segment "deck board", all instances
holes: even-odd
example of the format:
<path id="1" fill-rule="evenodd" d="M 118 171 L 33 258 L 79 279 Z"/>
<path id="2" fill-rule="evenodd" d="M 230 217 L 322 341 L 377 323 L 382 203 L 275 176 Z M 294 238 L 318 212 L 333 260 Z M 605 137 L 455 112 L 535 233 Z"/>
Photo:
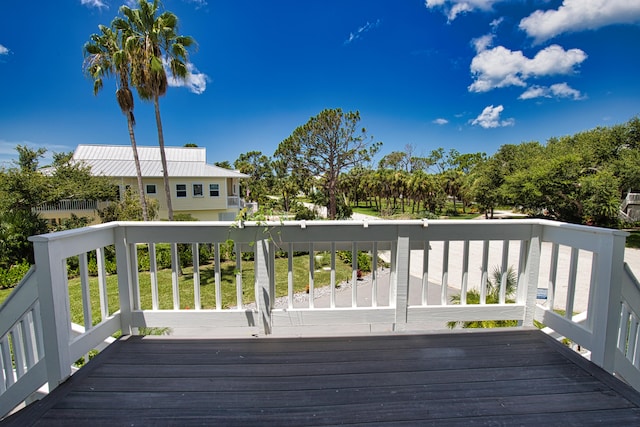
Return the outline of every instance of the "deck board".
<path id="1" fill-rule="evenodd" d="M 640 394 L 540 332 L 532 329 L 465 333 L 412 334 L 319 338 L 272 338 L 184 340 L 164 337 L 129 337 L 117 341 L 47 397 L 5 420 L 3 425 L 212 425 L 324 425 L 347 424 L 386 425 L 551 425 L 640 424 Z"/>

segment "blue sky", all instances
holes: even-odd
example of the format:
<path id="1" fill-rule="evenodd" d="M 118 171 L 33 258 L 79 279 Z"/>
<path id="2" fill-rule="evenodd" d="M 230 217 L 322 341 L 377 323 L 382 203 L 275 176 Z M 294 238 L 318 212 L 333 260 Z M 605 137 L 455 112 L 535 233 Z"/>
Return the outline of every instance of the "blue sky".
<path id="1" fill-rule="evenodd" d="M 623 123 L 640 113 L 640 0 L 273 0 L 163 0 L 163 7 L 179 16 L 181 33 L 195 37 L 199 48 L 190 55 L 192 74 L 189 84 L 171 88 L 161 102 L 166 144 L 178 147 L 190 142 L 207 148 L 209 162 L 236 159 L 240 153 L 257 150 L 269 156 L 294 129 L 327 107 L 359 111 L 369 134 L 383 143 L 381 154 L 402 150 L 410 143 L 419 156 L 439 147 L 492 154 L 503 144 L 546 140 L 597 127 Z M 124 2 L 112 0 L 64 0 L 31 2 L 8 1 L 0 3 L 0 166 L 9 166 L 17 144 L 46 148 L 51 152 L 71 152 L 77 144 L 129 144 L 126 122 L 115 101 L 115 81 L 110 80 L 96 98 L 92 93 L 92 83 L 82 73 L 82 46 L 99 24 L 109 24 Z M 136 99 L 137 138 L 140 145 L 158 144 L 152 106 Z"/>

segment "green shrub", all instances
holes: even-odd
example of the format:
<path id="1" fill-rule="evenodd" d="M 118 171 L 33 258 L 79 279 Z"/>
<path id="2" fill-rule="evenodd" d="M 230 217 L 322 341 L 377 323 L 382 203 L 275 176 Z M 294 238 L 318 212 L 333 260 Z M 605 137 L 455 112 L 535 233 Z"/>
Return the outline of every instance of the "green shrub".
<path id="1" fill-rule="evenodd" d="M 368 252 L 364 251 L 358 251 L 358 263 L 357 268 L 364 272 L 370 272 L 372 268 L 372 256 Z M 337 251 L 338 257 L 344 262 L 348 264 L 352 265 L 352 251 Z"/>
<path id="2" fill-rule="evenodd" d="M 16 286 L 22 279 L 28 271 L 30 267 L 29 263 L 27 261 L 23 261 L 17 264 L 11 265 L 8 269 L 0 268 L 0 289 L 12 288 Z"/>

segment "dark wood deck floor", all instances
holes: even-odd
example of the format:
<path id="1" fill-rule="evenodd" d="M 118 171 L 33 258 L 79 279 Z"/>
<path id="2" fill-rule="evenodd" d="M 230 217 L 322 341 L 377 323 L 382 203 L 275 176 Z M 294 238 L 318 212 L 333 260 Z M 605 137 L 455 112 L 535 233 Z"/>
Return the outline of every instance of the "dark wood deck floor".
<path id="1" fill-rule="evenodd" d="M 640 394 L 537 330 L 520 330 L 426 335 L 394 335 L 322 338 L 277 338 L 185 340 L 159 337 L 129 337 L 117 341 L 47 397 L 5 420 L 3 424 L 24 426 L 31 425 L 181 425 L 332 425 L 337 424 L 408 425 L 640 425 Z"/>

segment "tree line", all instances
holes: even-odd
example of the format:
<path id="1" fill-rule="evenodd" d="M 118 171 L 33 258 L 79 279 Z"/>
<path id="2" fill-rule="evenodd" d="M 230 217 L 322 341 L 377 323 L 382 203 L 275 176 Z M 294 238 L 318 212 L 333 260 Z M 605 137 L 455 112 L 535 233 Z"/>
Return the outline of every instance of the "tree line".
<path id="1" fill-rule="evenodd" d="M 491 157 L 482 152 L 468 153 L 438 148 L 425 155 L 416 153 L 416 147 L 408 143 L 403 150 L 385 154 L 375 166 L 372 161 L 382 144 L 366 137 L 366 130 L 357 130 L 359 114 L 338 109 L 323 111 L 298 128 L 269 156 L 259 151 L 251 151 L 240 155 L 233 166 L 252 177 L 242 184 L 247 199 L 268 205 L 275 203 L 269 196 L 278 196 L 278 207 L 286 211 L 296 210 L 296 196 L 302 193 L 328 208 L 328 218 L 349 217 L 349 206 L 362 203 L 379 211 L 407 213 L 423 217 L 436 217 L 444 213 L 455 215 L 472 207 L 491 218 L 495 208 L 502 206 L 513 207 L 529 215 L 574 223 L 611 227 L 621 225 L 618 216 L 621 200 L 628 191 L 640 190 L 640 120 L 637 116 L 623 124 L 597 128 L 572 135 L 552 138 L 545 143 L 531 142 L 503 145 Z M 224 161 L 221 166 L 232 166 Z"/>

